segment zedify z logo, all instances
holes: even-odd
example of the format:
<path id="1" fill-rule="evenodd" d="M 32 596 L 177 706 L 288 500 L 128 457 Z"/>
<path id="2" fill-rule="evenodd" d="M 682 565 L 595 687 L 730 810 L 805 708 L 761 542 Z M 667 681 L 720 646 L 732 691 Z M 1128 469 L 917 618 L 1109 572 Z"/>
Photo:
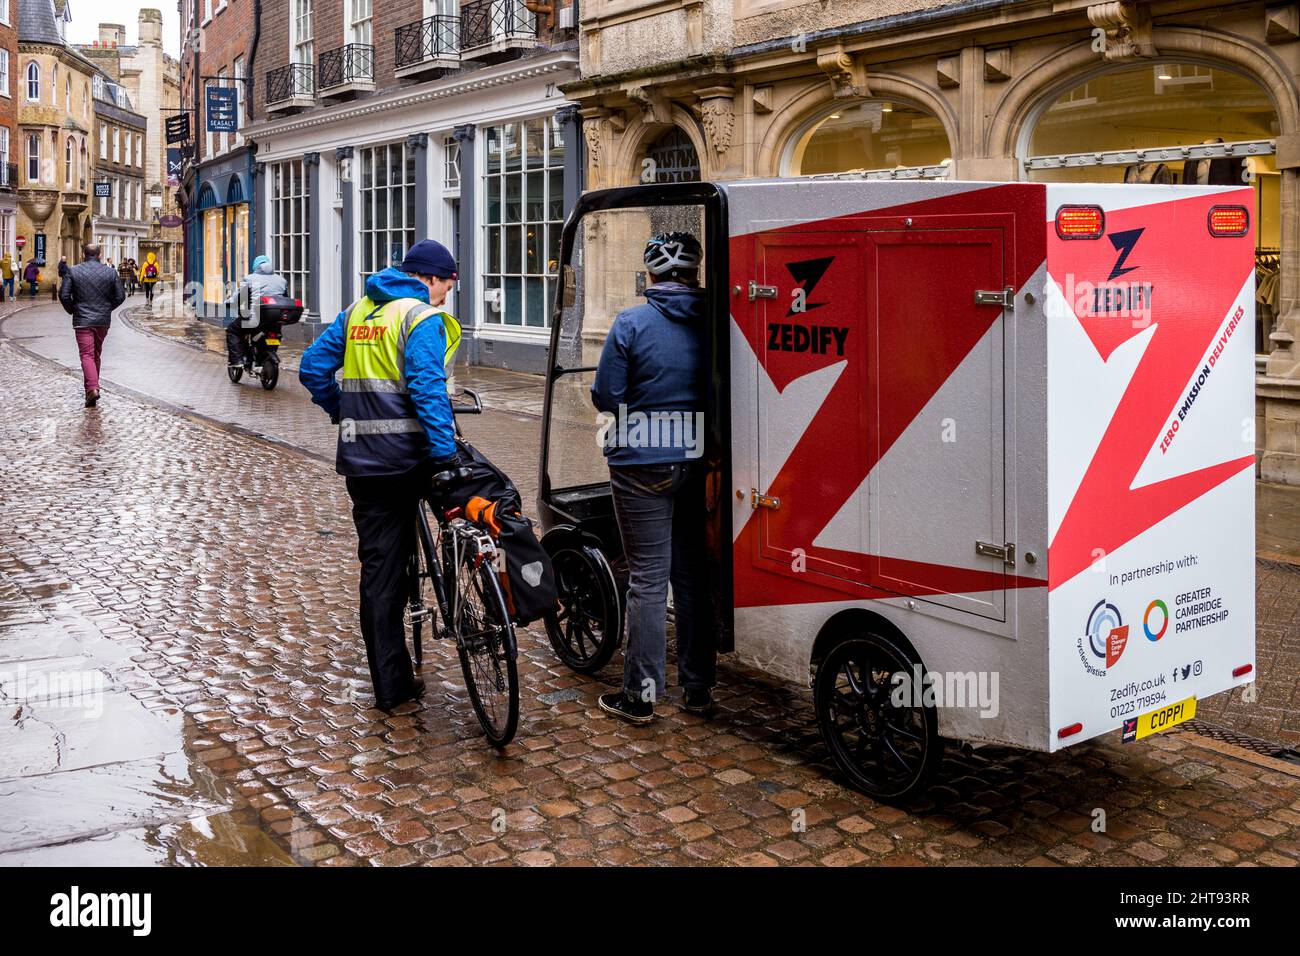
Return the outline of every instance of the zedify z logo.
<path id="1" fill-rule="evenodd" d="M 791 303 L 785 317 L 786 321 L 768 323 L 768 350 L 772 352 L 789 352 L 844 357 L 849 327 L 803 321 L 801 317 L 831 303 L 813 300 L 814 292 L 834 262 L 834 256 L 786 263 L 786 267 L 795 283 L 791 296 Z"/>
<path id="2" fill-rule="evenodd" d="M 1092 311 L 1094 315 L 1133 319 L 1135 328 L 1142 328 L 1150 324 L 1153 284 L 1135 279 L 1121 281 L 1121 277 L 1138 270 L 1140 265 L 1128 264 L 1140 239 L 1145 231 L 1144 227 L 1113 232 L 1107 236 L 1116 253 L 1116 259 L 1105 282 L 1098 284 L 1092 291 Z"/>
<path id="3" fill-rule="evenodd" d="M 1090 675 L 1105 677 L 1108 669 L 1114 666 L 1123 654 L 1128 642 L 1128 625 L 1124 624 L 1122 616 L 1118 608 L 1103 598 L 1094 607 L 1089 615 L 1084 634 L 1078 641 L 1079 657 Z"/>

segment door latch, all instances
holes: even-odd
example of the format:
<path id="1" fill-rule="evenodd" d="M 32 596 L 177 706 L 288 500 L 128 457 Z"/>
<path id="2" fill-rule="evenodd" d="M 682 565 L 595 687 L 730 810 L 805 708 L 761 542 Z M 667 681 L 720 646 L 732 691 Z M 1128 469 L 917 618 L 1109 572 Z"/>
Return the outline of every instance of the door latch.
<path id="1" fill-rule="evenodd" d="M 756 489 L 751 489 L 751 507 L 756 510 L 761 508 L 772 510 L 779 510 L 781 502 L 779 498 L 758 493 Z"/>
<path id="2" fill-rule="evenodd" d="M 1008 310 L 1014 309 L 1014 290 L 1010 285 L 999 291 L 977 290 L 974 294 L 974 302 L 978 305 L 998 305 Z"/>
<path id="3" fill-rule="evenodd" d="M 748 295 L 749 301 L 754 301 L 758 299 L 776 299 L 778 295 L 778 290 L 776 286 L 759 285 L 755 280 L 750 280 L 748 286 Z"/>
<path id="4" fill-rule="evenodd" d="M 977 555 L 999 559 L 1008 567 L 1014 567 L 1016 562 L 1016 546 L 1012 543 L 1007 543 L 1003 546 L 981 541 L 976 541 L 975 548 Z"/>

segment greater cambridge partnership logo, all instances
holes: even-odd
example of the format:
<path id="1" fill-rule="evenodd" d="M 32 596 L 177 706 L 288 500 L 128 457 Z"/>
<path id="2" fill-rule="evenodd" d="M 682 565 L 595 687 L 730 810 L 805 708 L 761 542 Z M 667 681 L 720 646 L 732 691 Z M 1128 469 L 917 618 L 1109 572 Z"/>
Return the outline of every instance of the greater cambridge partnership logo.
<path id="1" fill-rule="evenodd" d="M 74 884 L 68 893 L 55 893 L 51 898 L 50 925 L 57 928 L 102 927 L 130 927 L 134 936 L 141 937 L 151 935 L 151 893 L 84 893 Z"/>

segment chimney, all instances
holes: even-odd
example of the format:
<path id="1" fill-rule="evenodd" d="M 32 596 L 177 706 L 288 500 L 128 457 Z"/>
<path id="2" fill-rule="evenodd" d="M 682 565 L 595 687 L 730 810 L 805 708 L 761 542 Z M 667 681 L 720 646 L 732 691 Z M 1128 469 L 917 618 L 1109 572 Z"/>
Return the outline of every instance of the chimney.
<path id="1" fill-rule="evenodd" d="M 111 47 L 123 42 L 125 38 L 125 26 L 121 24 L 101 23 L 98 25 L 100 45 Z"/>

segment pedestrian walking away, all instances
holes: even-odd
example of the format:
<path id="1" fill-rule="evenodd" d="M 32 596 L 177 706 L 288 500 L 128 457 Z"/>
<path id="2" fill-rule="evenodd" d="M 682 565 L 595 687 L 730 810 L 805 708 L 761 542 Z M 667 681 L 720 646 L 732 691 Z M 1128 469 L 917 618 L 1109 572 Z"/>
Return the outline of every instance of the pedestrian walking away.
<path id="1" fill-rule="evenodd" d="M 28 284 L 29 296 L 34 299 L 36 297 L 41 276 L 39 266 L 36 259 L 30 259 L 23 271 L 23 280 Z"/>
<path id="2" fill-rule="evenodd" d="M 698 466 L 699 449 L 685 442 L 687 429 L 634 445 L 625 427 L 608 428 L 604 451 L 610 471 L 614 508 L 628 562 L 627 635 L 622 689 L 599 697 L 600 708 L 633 723 L 647 723 L 654 718 L 654 703 L 665 694 L 667 592 L 672 583 L 679 683 L 683 686 L 685 709 L 704 714 L 711 710 L 716 668 L 716 645 L 704 558 L 706 518 L 702 468 Z M 643 256 L 651 284 L 644 290 L 648 303 L 625 310 L 616 317 L 602 351 L 590 394 L 597 409 L 616 417 L 641 414 L 651 421 L 688 415 L 697 422 L 705 407 L 705 294 L 697 282 L 702 253 L 698 239 L 687 233 L 670 233 L 651 237 Z"/>
<path id="3" fill-rule="evenodd" d="M 117 272 L 100 261 L 100 246 L 92 243 L 83 247 L 84 261 L 68 270 L 59 286 L 58 295 L 63 307 L 72 317 L 83 372 L 86 407 L 95 407 L 100 397 L 99 377 L 103 344 L 109 330 L 113 311 L 125 301 L 125 294 Z"/>
<path id="4" fill-rule="evenodd" d="M 417 508 L 433 474 L 458 466 L 453 413 L 447 390 L 446 362 L 448 330 L 455 322 L 440 309 L 456 279 L 456 264 L 448 249 L 433 240 L 423 240 L 412 247 L 399 268 L 388 268 L 367 278 L 363 297 L 342 311 L 302 356 L 299 379 L 335 423 L 346 421 L 338 440 L 336 470 L 346 478 L 358 540 L 358 557 L 361 563 L 359 614 L 377 706 L 386 711 L 423 694 L 424 682 L 416 678 L 406 642 L 403 614 L 407 598 L 406 561 L 415 548 Z M 342 388 L 334 379 L 342 368 Z"/>
<path id="5" fill-rule="evenodd" d="M 229 368 L 241 367 L 251 372 L 253 361 L 253 356 L 248 338 L 249 334 L 242 326 L 241 321 L 256 309 L 257 300 L 262 296 L 284 296 L 287 290 L 287 281 L 275 272 L 268 256 L 260 255 L 254 259 L 252 272 L 242 278 L 229 303 L 228 316 L 225 322 Z"/>
<path id="6" fill-rule="evenodd" d="M 146 262 L 140 270 L 138 277 L 145 293 L 147 304 L 152 305 L 155 288 L 161 276 L 155 253 L 150 251 L 146 256 Z"/>

